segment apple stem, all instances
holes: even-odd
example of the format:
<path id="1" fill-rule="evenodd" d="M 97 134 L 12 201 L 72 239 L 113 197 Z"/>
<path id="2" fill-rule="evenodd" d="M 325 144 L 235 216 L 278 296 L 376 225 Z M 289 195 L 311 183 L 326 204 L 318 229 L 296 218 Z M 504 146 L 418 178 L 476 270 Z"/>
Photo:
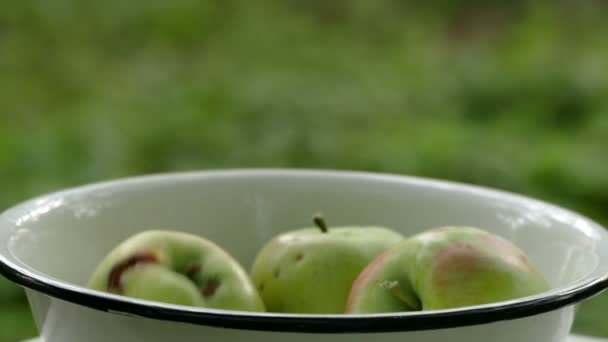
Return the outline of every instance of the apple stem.
<path id="1" fill-rule="evenodd" d="M 420 310 L 421 308 L 420 304 L 417 300 L 412 298 L 404 293 L 398 281 L 385 281 L 380 284 L 381 287 L 387 290 L 394 296 L 412 309 L 416 310 Z"/>
<path id="2" fill-rule="evenodd" d="M 324 218 L 322 214 L 318 213 L 319 214 L 315 214 L 313 218 L 313 221 L 318 228 L 323 232 L 321 233 L 328 233 L 329 230 Z"/>

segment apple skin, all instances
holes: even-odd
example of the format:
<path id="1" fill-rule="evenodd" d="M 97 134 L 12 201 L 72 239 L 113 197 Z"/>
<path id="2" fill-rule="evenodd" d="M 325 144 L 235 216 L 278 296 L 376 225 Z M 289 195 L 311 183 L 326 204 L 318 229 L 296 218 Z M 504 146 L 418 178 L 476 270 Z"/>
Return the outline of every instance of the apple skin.
<path id="1" fill-rule="evenodd" d="M 469 227 L 443 227 L 416 235 L 387 251 L 370 263 L 361 273 L 353 284 L 346 308 L 346 313 L 356 314 L 445 309 L 477 305 L 509 300 L 536 294 L 550 289 L 548 283 L 523 252 L 510 242 L 498 236 L 477 228 Z"/>
<path id="2" fill-rule="evenodd" d="M 173 304 L 242 311 L 264 311 L 264 305 L 247 274 L 237 261 L 220 247 L 212 242 L 198 236 L 179 232 L 154 230 L 140 233 L 126 240 L 110 252 L 101 262 L 89 280 L 88 286 L 93 289 L 136 298 Z"/>
<path id="3" fill-rule="evenodd" d="M 251 277 L 269 312 L 330 314 L 343 313 L 352 283 L 365 266 L 381 253 L 403 240 L 403 236 L 389 229 L 380 227 L 336 227 L 324 232 L 317 228 L 306 228 L 284 233 L 269 241 L 258 254 L 252 267 Z"/>

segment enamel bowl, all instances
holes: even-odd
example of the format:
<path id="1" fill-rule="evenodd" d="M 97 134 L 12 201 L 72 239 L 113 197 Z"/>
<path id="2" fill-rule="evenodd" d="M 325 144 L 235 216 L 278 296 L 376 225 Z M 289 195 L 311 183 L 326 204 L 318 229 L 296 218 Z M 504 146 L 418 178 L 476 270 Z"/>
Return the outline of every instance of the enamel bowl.
<path id="1" fill-rule="evenodd" d="M 566 341 L 574 316 L 574 304 L 600 292 L 608 286 L 608 235 L 602 227 L 580 215 L 539 201 L 512 194 L 466 185 L 408 177 L 354 172 L 287 170 L 234 170 L 148 176 L 96 184 L 55 193 L 23 203 L 0 215 L 0 273 L 25 288 L 37 324 L 44 342 L 89 341 L 224 341 L 291 341 L 374 341 L 378 342 L 407 341 L 427 342 L 434 341 L 520 341 L 551 342 Z M 331 225 L 385 225 L 408 235 L 443 225 L 472 225 L 494 232 L 512 241 L 527 253 L 549 280 L 552 290 L 538 295 L 511 301 L 451 310 L 348 316 L 250 313 L 178 306 L 132 299 L 90 290 L 83 287 L 95 266 L 110 249 L 132 234 L 149 229 L 173 229 L 202 235 L 220 244 L 248 268 L 256 253 L 267 240 L 281 232 L 310 225 L 311 215 L 322 210 Z"/>

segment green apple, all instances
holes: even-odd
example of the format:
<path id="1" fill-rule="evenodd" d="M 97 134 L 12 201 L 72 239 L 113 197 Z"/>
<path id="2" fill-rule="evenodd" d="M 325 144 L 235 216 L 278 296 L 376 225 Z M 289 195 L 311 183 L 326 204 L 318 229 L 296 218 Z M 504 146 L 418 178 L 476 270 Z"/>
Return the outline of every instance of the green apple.
<path id="1" fill-rule="evenodd" d="M 168 231 L 146 231 L 129 238 L 114 249 L 103 259 L 89 280 L 89 288 L 136 298 L 174 304 L 233 310 L 252 311 L 264 311 L 263 303 L 246 272 L 233 257 L 214 243 L 203 238 L 185 233 Z"/>
<path id="2" fill-rule="evenodd" d="M 269 311 L 288 313 L 343 313 L 351 285 L 363 268 L 377 256 L 404 239 L 400 234 L 383 227 L 337 227 L 329 229 L 320 217 L 314 217 L 317 227 L 301 229 L 284 233 L 269 241 L 258 254 L 252 267 L 251 277 Z"/>
<path id="3" fill-rule="evenodd" d="M 382 254 L 373 261 L 363 270 L 354 283 L 350 293 L 346 313 L 373 313 L 445 309 L 484 304 L 514 299 L 540 293 L 549 289 L 548 283 L 525 254 L 512 243 L 494 234 L 473 227 L 445 227 L 428 231 L 414 236 Z"/>

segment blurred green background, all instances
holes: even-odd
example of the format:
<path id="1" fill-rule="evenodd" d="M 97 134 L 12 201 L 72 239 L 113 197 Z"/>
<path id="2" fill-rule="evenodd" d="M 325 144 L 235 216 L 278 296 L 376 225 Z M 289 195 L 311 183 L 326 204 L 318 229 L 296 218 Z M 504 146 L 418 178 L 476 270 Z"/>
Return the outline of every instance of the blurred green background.
<path id="1" fill-rule="evenodd" d="M 25 0 L 0 3 L 0 209 L 37 194 L 98 180 L 165 171 L 243 167 L 297 167 L 367 170 L 441 178 L 490 186 L 530 195 L 579 211 L 606 225 L 608 219 L 608 2 L 600 0 L 475 1 L 441 0 L 428 3 L 390 0 L 270 0 L 266 1 L 222 0 L 127 1 Z M 14 341 L 37 335 L 22 291 L 0 278 L 0 341 Z M 608 337 L 608 294 L 582 304 L 574 331 Z"/>

